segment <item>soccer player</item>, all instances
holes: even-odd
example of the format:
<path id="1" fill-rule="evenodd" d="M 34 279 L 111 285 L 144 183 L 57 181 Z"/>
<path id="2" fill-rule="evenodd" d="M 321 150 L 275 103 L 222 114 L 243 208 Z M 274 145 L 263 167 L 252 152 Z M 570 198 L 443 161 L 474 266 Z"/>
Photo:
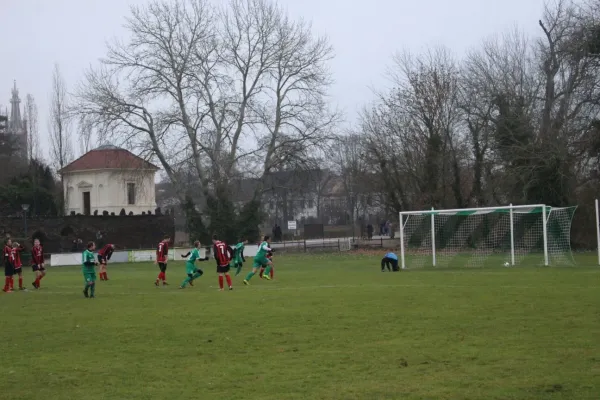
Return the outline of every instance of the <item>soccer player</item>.
<path id="1" fill-rule="evenodd" d="M 209 259 L 208 255 L 204 258 L 200 258 L 200 251 L 201 245 L 200 241 L 194 241 L 194 247 L 191 251 L 181 257 L 187 257 L 186 264 L 186 271 L 187 277 L 180 286 L 180 289 L 184 289 L 188 283 L 193 287 L 193 281 L 203 275 L 203 271 L 195 266 L 195 261 L 206 261 Z"/>
<path id="2" fill-rule="evenodd" d="M 113 244 L 106 244 L 102 249 L 98 251 L 98 261 L 100 265 L 100 270 L 99 274 L 100 280 L 106 281 L 108 280 L 107 273 L 107 268 L 106 268 L 108 260 L 110 260 L 115 248 Z"/>
<path id="3" fill-rule="evenodd" d="M 273 250 L 268 253 L 267 252 L 266 258 L 272 263 L 269 276 L 272 281 L 274 278 L 274 265 L 272 261 L 273 251 Z M 265 266 L 261 266 L 259 276 L 262 280 L 264 278 Z"/>
<path id="4" fill-rule="evenodd" d="M 25 248 L 18 243 L 14 241 L 12 250 L 13 266 L 13 276 L 18 274 L 19 280 L 19 290 L 23 290 L 27 289 L 23 286 L 23 273 L 22 268 L 21 253 Z M 15 289 L 14 288 L 14 280 L 15 279 L 11 278 L 11 290 Z"/>
<path id="5" fill-rule="evenodd" d="M 244 261 L 245 263 L 245 258 L 243 253 L 245 245 L 249 242 L 248 241 L 243 239 L 244 238 L 240 238 L 234 249 L 234 260 L 233 258 L 234 267 L 236 267 L 236 271 L 235 276 L 238 276 L 241 271 L 243 264 Z"/>
<path id="6" fill-rule="evenodd" d="M 3 248 L 3 256 L 5 276 L 5 283 L 3 291 L 7 293 L 11 293 L 12 292 L 11 288 L 14 271 L 13 261 L 12 243 L 11 239 L 6 239 L 5 244 Z"/>
<path id="7" fill-rule="evenodd" d="M 83 293 L 86 298 L 95 298 L 95 287 L 96 275 L 95 266 L 99 264 L 99 263 L 95 261 L 94 253 L 93 253 L 96 247 L 94 242 L 89 242 L 86 249 L 82 255 L 82 270 L 84 278 L 85 284 L 84 288 Z"/>
<path id="8" fill-rule="evenodd" d="M 254 258 L 253 267 L 252 271 L 250 271 L 244 280 L 244 285 L 249 285 L 250 280 L 256 273 L 259 268 L 266 266 L 267 268 L 263 276 L 265 279 L 270 280 L 270 271 L 272 267 L 272 262 L 266 257 L 268 253 L 273 251 L 270 247 L 269 249 L 268 241 L 271 237 L 267 235 L 263 237 L 263 242 L 259 245 L 258 251 Z"/>
<path id="9" fill-rule="evenodd" d="M 162 241 L 158 245 L 156 255 L 156 263 L 158 264 L 160 271 L 157 278 L 155 282 L 155 286 L 159 286 L 161 280 L 163 285 L 164 286 L 168 285 L 166 278 L 166 272 L 168 260 L 169 245 L 171 238 L 167 234 Z"/>
<path id="10" fill-rule="evenodd" d="M 219 275 L 219 283 L 220 291 L 223 291 L 224 283 L 224 279 L 225 277 L 230 291 L 233 290 L 231 278 L 229 273 L 230 269 L 230 263 L 233 257 L 234 252 L 225 242 L 218 240 L 217 235 L 213 235 L 212 241 L 213 243 L 213 252 L 217 265 L 217 272 Z"/>
<path id="11" fill-rule="evenodd" d="M 34 245 L 31 251 L 32 259 L 32 269 L 36 276 L 36 280 L 32 284 L 35 289 L 39 289 L 41 280 L 46 274 L 44 263 L 43 249 L 38 238 L 34 240 Z"/>
<path id="12" fill-rule="evenodd" d="M 398 258 L 396 254 L 392 252 L 387 252 L 381 262 L 381 272 L 385 272 L 385 270 L 386 266 L 389 272 L 390 272 L 394 271 L 395 272 L 399 271 L 398 262 Z"/>

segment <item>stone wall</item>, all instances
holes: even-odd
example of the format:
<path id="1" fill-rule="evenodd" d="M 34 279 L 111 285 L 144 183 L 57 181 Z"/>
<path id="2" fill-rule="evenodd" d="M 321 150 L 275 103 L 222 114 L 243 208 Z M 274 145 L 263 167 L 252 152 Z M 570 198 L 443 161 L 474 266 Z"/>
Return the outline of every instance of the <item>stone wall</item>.
<path id="1" fill-rule="evenodd" d="M 173 239 L 175 232 L 174 219 L 172 215 L 135 215 L 133 216 L 76 216 L 33 218 L 27 218 L 27 239 L 24 238 L 24 219 L 19 217 L 0 217 L 0 233 L 3 238 L 9 235 L 14 238 L 18 238 L 23 241 L 27 248 L 30 248 L 31 240 L 36 237 L 42 241 L 45 253 L 67 252 L 71 251 L 74 240 L 81 239 L 83 247 L 88 241 L 95 240 L 98 231 L 104 232 L 102 242 L 115 244 L 118 249 L 153 249 L 162 238 L 168 233 Z"/>

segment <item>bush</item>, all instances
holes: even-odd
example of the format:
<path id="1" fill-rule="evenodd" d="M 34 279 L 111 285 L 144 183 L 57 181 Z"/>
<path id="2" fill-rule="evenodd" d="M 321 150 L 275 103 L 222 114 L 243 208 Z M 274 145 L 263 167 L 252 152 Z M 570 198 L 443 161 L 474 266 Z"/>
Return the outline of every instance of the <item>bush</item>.
<path id="1" fill-rule="evenodd" d="M 126 216 L 126 212 L 124 208 L 123 207 L 119 214 L 121 216 Z"/>

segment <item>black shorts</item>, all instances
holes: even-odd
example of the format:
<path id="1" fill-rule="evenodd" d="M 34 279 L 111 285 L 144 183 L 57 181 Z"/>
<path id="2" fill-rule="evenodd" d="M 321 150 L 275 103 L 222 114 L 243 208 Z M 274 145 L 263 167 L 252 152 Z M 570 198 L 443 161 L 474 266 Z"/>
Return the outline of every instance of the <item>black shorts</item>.
<path id="1" fill-rule="evenodd" d="M 158 264 L 160 271 L 164 273 L 165 272 L 166 272 L 167 267 L 167 263 L 163 263 L 159 262 Z"/>
<path id="2" fill-rule="evenodd" d="M 5 275 L 6 277 L 10 277 L 13 276 L 15 271 L 13 266 L 14 265 L 6 263 L 4 267 Z"/>
<path id="3" fill-rule="evenodd" d="M 228 273 L 230 270 L 230 265 L 225 265 L 227 266 L 217 266 L 217 273 Z"/>
<path id="4" fill-rule="evenodd" d="M 22 267 L 15 267 L 13 271 L 13 275 L 16 275 L 22 273 Z"/>
<path id="5" fill-rule="evenodd" d="M 32 271 L 34 272 L 41 271 L 39 272 L 43 272 L 45 271 L 45 267 L 44 267 L 40 265 L 33 265 L 32 267 Z"/>
<path id="6" fill-rule="evenodd" d="M 99 264 L 106 264 L 107 262 L 107 261 L 104 256 L 100 255 L 97 256 L 97 257 Z"/>

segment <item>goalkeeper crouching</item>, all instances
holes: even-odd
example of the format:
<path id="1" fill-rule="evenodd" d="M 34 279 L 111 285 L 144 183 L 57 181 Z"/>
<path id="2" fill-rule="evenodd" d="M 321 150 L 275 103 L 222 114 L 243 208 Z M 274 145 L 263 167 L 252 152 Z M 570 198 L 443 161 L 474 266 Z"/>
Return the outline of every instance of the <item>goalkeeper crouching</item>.
<path id="1" fill-rule="evenodd" d="M 388 271 L 393 272 L 391 271 L 397 272 L 399 271 L 398 258 L 396 254 L 392 252 L 387 252 L 381 262 L 381 272 L 385 272 L 385 268 L 387 267 Z"/>

